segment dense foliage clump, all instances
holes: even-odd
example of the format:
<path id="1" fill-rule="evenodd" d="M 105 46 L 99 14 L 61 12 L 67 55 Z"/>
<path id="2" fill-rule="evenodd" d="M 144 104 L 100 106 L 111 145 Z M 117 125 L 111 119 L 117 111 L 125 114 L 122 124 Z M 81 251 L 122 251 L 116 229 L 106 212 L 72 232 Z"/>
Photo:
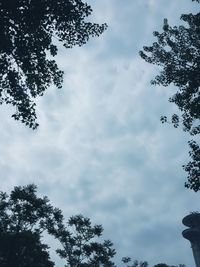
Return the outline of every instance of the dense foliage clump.
<path id="1" fill-rule="evenodd" d="M 159 33 L 157 30 L 153 33 L 157 40 L 150 46 L 144 46 L 142 51 L 140 51 L 140 56 L 149 63 L 157 65 L 160 69 L 160 73 L 152 80 L 152 84 L 165 86 L 174 85 L 178 90 L 170 97 L 169 101 L 176 104 L 180 112 L 179 114 L 173 114 L 171 120 L 171 121 L 176 128 L 181 125 L 186 132 L 193 136 L 199 136 L 200 132 L 200 13 L 194 14 L 193 13 L 180 15 L 184 25 L 171 27 L 168 23 L 168 19 L 164 19 L 163 32 Z M 196 191 L 200 190 L 200 184 L 199 180 L 200 176 L 200 150 L 198 142 L 192 139 L 189 143 L 191 149 L 190 156 L 192 156 L 192 161 L 183 167 L 188 173 L 188 182 L 185 183 L 185 186 Z M 168 117 L 162 116 L 160 121 L 166 122 Z"/>
<path id="2" fill-rule="evenodd" d="M 54 40 L 59 41 L 67 48 L 71 48 L 76 45 L 81 46 L 87 42 L 91 36 L 99 36 L 106 28 L 105 24 L 100 25 L 86 21 L 86 19 L 92 12 L 91 6 L 79 0 L 60 0 L 56 1 L 52 0 L 0 0 L 0 34 L 1 38 L 0 47 L 0 103 L 12 104 L 16 109 L 16 112 L 12 115 L 16 120 L 20 120 L 31 128 L 35 129 L 38 126 L 35 108 L 36 105 L 34 99 L 38 96 L 42 96 L 45 90 L 52 84 L 61 89 L 63 78 L 63 71 L 59 70 L 56 62 L 52 57 L 56 56 L 58 50 Z"/>

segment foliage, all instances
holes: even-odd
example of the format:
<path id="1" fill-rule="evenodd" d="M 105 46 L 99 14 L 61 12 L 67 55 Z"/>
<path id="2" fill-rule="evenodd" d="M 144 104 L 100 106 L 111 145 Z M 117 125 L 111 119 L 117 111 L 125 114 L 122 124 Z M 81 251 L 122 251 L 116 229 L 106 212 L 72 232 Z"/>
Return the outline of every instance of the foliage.
<path id="1" fill-rule="evenodd" d="M 103 229 L 101 225 L 92 225 L 90 219 L 81 215 L 71 216 L 65 225 L 64 218 L 61 211 L 50 204 L 47 197 L 41 198 L 37 196 L 37 187 L 33 184 L 25 186 L 18 186 L 13 189 L 9 195 L 4 192 L 0 192 L 0 266 L 5 267 L 52 267 L 56 264 L 50 260 L 48 249 L 50 247 L 43 243 L 42 238 L 42 233 L 49 234 L 57 240 L 60 246 L 56 251 L 60 257 L 66 261 L 66 267 L 116 267 L 113 259 L 116 253 L 111 241 L 102 239 Z M 133 261 L 128 257 L 123 257 L 122 262 L 128 267 L 147 267 L 148 263 L 144 261 Z M 165 267 L 165 265 L 157 265 L 153 267 Z M 166 265 L 166 267 L 176 267 L 178 266 L 170 266 Z M 179 267 L 185 267 L 184 265 L 180 265 Z"/>
<path id="2" fill-rule="evenodd" d="M 177 87 L 177 91 L 170 97 L 169 101 L 176 104 L 179 109 L 180 113 L 172 115 L 171 121 L 175 127 L 182 125 L 184 131 L 188 132 L 192 135 L 200 135 L 200 52 L 200 13 L 194 14 L 193 13 L 180 15 L 185 25 L 171 27 L 168 23 L 167 19 L 164 19 L 163 32 L 159 34 L 158 30 L 153 33 L 157 40 L 152 46 L 144 46 L 142 51 L 140 51 L 140 56 L 146 61 L 152 64 L 159 66 L 161 72 L 152 80 L 152 84 L 158 85 L 169 86 L 171 83 Z M 185 184 L 187 188 L 190 188 L 196 191 L 200 189 L 200 185 L 193 173 L 200 175 L 200 165 L 199 156 L 195 158 L 195 164 L 190 164 L 184 167 L 188 174 L 188 182 Z M 189 155 L 193 155 L 198 151 L 200 151 L 199 146 L 196 142 L 195 151 L 194 150 L 193 141 L 191 141 L 190 146 L 192 150 Z M 167 116 L 163 116 L 160 121 L 167 122 Z"/>
<path id="3" fill-rule="evenodd" d="M 39 233 L 33 233 L 30 231 L 22 231 L 24 232 L 14 233 L 10 232 L 4 233 L 6 232 L 0 232 L 0 240 L 1 238 L 0 247 L 0 267 L 10 267 L 14 266 L 19 267 L 17 266 L 24 267 L 39 267 L 37 266 L 53 267 L 54 263 L 50 259 L 49 254 L 47 250 L 48 246 L 41 243 Z"/>
<path id="4" fill-rule="evenodd" d="M 11 191 L 10 196 L 3 192 L 0 193 L 0 240 L 1 238 L 0 247 L 0 265 L 5 267 L 16 266 L 28 267 L 45 266 L 49 267 L 54 266 L 54 263 L 49 259 L 48 246 L 41 243 L 41 235 L 45 230 L 50 233 L 54 230 L 58 229 L 62 224 L 63 217 L 61 211 L 49 204 L 49 201 L 47 197 L 39 198 L 36 194 L 36 186 L 32 184 L 22 187 L 16 187 Z"/>
<path id="5" fill-rule="evenodd" d="M 171 265 L 168 265 L 164 263 L 160 263 L 153 266 L 154 267 L 187 267 L 183 264 L 179 264 L 178 266 Z"/>
<path id="6" fill-rule="evenodd" d="M 148 265 L 148 264 L 145 260 L 144 262 L 142 261 L 135 260 L 133 262 L 130 257 L 124 257 L 123 256 L 122 261 L 126 266 L 127 267 L 147 267 Z"/>
<path id="7" fill-rule="evenodd" d="M 16 108 L 16 112 L 12 116 L 15 120 L 20 120 L 31 128 L 35 129 L 38 126 L 34 99 L 38 96 L 42 96 L 45 90 L 52 84 L 59 88 L 62 88 L 63 75 L 63 71 L 59 70 L 56 62 L 52 57 L 56 56 L 58 49 L 53 39 L 60 41 L 66 48 L 71 48 L 76 45 L 81 46 L 87 42 L 91 36 L 99 36 L 106 28 L 105 24 L 100 25 L 86 21 L 86 19 L 92 12 L 91 6 L 79 0 L 61 0 L 57 1 L 51 0 L 28 0 L 0 0 L 0 34 L 1 38 L 0 49 L 0 103 L 12 104 Z"/>
<path id="8" fill-rule="evenodd" d="M 60 242 L 62 246 L 62 249 L 57 249 L 57 253 L 63 258 L 67 261 L 67 266 L 74 267 L 90 267 L 88 266 L 98 267 L 102 266 L 107 267 L 114 267 L 115 265 L 111 260 L 115 254 L 115 250 L 111 247 L 113 246 L 112 242 L 108 240 L 104 240 L 103 242 L 97 242 L 96 240 L 102 235 L 103 229 L 101 225 L 96 225 L 92 226 L 89 218 L 86 218 L 81 215 L 71 216 L 67 223 L 67 226 L 58 233 L 57 237 Z"/>
<path id="9" fill-rule="evenodd" d="M 141 261 L 135 260 L 131 261 L 133 260 L 129 257 L 124 257 L 123 256 L 122 261 L 126 266 L 127 267 L 147 267 L 150 265 L 145 261 Z M 153 266 L 154 267 L 186 267 L 185 265 L 181 264 L 180 264 L 177 266 L 172 265 L 168 265 L 164 263 L 159 263 Z"/>
<path id="10" fill-rule="evenodd" d="M 62 224 L 63 216 L 60 210 L 52 206 L 49 202 L 48 198 L 46 197 L 41 198 L 36 196 L 36 191 L 37 187 L 33 184 L 22 187 L 20 186 L 16 187 L 11 191 L 10 196 L 3 192 L 0 193 L 0 232 L 17 233 L 25 232 L 30 231 L 34 233 L 41 233 L 46 230 L 50 233 L 54 231 L 59 228 Z"/>
<path id="11" fill-rule="evenodd" d="M 50 204 L 47 197 L 40 198 L 36 194 L 37 187 L 32 184 L 23 187 L 19 186 L 14 188 L 9 195 L 4 192 L 0 192 L 0 265 L 4 267 L 18 266 L 29 267 L 43 266 L 48 267 L 54 266 L 54 263 L 49 259 L 48 246 L 41 242 L 41 235 L 44 231 L 52 236 L 59 241 L 62 247 L 56 250 L 60 257 L 65 259 L 68 265 L 66 266 L 74 267 L 78 266 L 83 267 L 91 266 L 98 267 L 102 266 L 107 267 L 113 267 L 115 266 L 111 259 L 115 256 L 115 251 L 112 247 L 113 245 L 108 239 L 98 243 L 97 239 L 102 235 L 103 229 L 101 225 L 96 225 L 92 226 L 90 219 L 86 218 L 82 215 L 72 216 L 68 221 L 66 225 L 63 223 L 64 218 L 61 211 Z M 13 261 L 16 265 L 12 265 Z"/>
<path id="12" fill-rule="evenodd" d="M 178 27 L 170 27 L 168 24 L 167 19 L 164 20 L 163 33 L 154 32 L 154 34 L 157 38 L 157 42 L 154 42 L 152 46 L 148 47 L 144 47 L 144 51 L 152 55 L 148 56 L 141 50 L 140 55 L 148 62 L 157 65 L 162 68 L 160 74 L 156 76 L 152 83 L 160 85 L 167 86 L 172 83 L 178 87 L 178 91 L 169 99 L 170 102 L 174 102 L 182 113 L 182 119 L 183 129 L 193 135 L 200 133 L 200 125 L 195 124 L 199 122 L 200 114 L 200 97 L 199 93 L 200 79 L 200 41 L 199 37 L 200 33 L 200 12 L 196 15 L 190 14 L 181 16 L 182 20 L 188 23 L 188 27 L 182 25 Z M 180 122 L 179 116 L 171 118 L 173 119 L 173 124 L 177 127 Z"/>
<path id="13" fill-rule="evenodd" d="M 184 165 L 183 166 L 184 170 L 188 172 L 188 181 L 189 182 L 185 183 L 185 187 L 192 189 L 196 192 L 200 189 L 200 148 L 198 144 L 194 141 L 190 141 L 188 142 L 191 149 L 189 153 L 192 159 L 188 164 Z"/>

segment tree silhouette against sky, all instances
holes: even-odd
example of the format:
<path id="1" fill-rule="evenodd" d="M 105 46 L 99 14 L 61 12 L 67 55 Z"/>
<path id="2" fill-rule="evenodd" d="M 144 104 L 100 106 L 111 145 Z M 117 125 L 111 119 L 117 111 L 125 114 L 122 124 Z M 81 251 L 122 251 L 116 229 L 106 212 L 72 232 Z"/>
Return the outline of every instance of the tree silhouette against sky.
<path id="1" fill-rule="evenodd" d="M 18 186 L 13 189 L 9 195 L 4 192 L 0 192 L 0 266 L 5 267 L 53 267 L 55 264 L 50 258 L 48 245 L 43 242 L 42 235 L 45 233 L 55 238 L 60 245 L 56 252 L 67 263 L 66 267 L 115 267 L 114 258 L 116 252 L 111 241 L 102 239 L 103 229 L 102 225 L 92 225 L 91 220 L 81 215 L 72 216 L 65 222 L 64 217 L 61 210 L 52 206 L 47 196 L 43 197 L 37 197 L 37 188 L 33 183 L 26 186 Z M 148 263 L 144 261 L 132 261 L 128 256 L 121 259 L 125 267 L 147 267 Z M 165 267 L 177 267 L 179 266 L 159 265 Z M 183 264 L 178 267 L 184 267 Z"/>
<path id="2" fill-rule="evenodd" d="M 161 34 L 156 30 L 153 34 L 157 39 L 152 46 L 144 46 L 142 51 L 140 51 L 140 56 L 149 63 L 157 65 L 161 72 L 151 81 L 152 84 L 165 86 L 174 85 L 177 89 L 176 93 L 170 97 L 169 101 L 176 104 L 181 114 L 173 114 L 171 120 L 174 127 L 182 126 L 183 130 L 196 137 L 200 135 L 200 13 L 194 14 L 190 13 L 181 15 L 181 20 L 184 22 L 183 25 L 171 27 L 166 19 L 164 19 L 163 31 Z M 190 140 L 189 145 L 191 150 L 189 153 L 192 159 L 188 164 L 183 166 L 183 167 L 188 174 L 188 180 L 185 184 L 186 187 L 196 191 L 200 190 L 200 148 L 198 142 L 195 140 Z M 167 121 L 167 116 L 162 116 L 160 121 L 165 122 Z M 199 0 L 194 0 L 192 1 L 200 2 Z"/>
<path id="3" fill-rule="evenodd" d="M 87 42 L 91 36 L 99 36 L 107 28 L 106 24 L 101 25 L 89 22 L 87 18 L 92 12 L 91 6 L 79 0 L 29 0 L 0 0 L 0 34 L 1 38 L 0 49 L 0 103 L 12 104 L 16 109 L 15 113 L 11 116 L 15 119 L 19 120 L 34 130 L 38 126 L 35 108 L 36 105 L 34 99 L 38 96 L 42 96 L 47 88 L 53 84 L 58 88 L 62 88 L 63 76 L 63 71 L 60 70 L 56 62 L 53 58 L 57 55 L 58 49 L 54 41 L 59 41 L 67 48 L 71 48 L 77 45 L 81 46 Z"/>

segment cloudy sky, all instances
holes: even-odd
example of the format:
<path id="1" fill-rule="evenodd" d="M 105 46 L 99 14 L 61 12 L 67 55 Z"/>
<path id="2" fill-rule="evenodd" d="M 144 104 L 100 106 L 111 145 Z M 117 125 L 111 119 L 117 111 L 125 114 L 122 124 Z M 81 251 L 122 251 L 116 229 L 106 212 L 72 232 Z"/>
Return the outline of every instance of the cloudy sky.
<path id="1" fill-rule="evenodd" d="M 199 210 L 199 195 L 185 189 L 186 175 L 180 166 L 188 161 L 187 135 L 167 124 L 161 124 L 159 116 L 172 114 L 177 109 L 167 101 L 174 88 L 152 87 L 150 82 L 157 70 L 140 59 L 138 52 L 143 46 L 153 43 L 152 31 L 162 29 L 163 18 L 167 18 L 172 25 L 179 23 L 180 14 L 198 10 L 198 6 L 189 0 L 89 0 L 94 10 L 91 20 L 100 23 L 107 22 L 109 27 L 100 38 L 91 39 L 84 47 L 67 50 L 61 48 L 57 59 L 60 66 L 65 72 L 63 89 L 50 88 L 42 98 L 37 100 L 37 107 L 40 126 L 35 132 L 9 118 L 13 111 L 3 105 L 0 110 L 1 127 L 0 132 L 0 146 L 1 190 L 8 191 L 16 185 L 24 185 L 34 182 L 38 187 L 39 194 L 48 196 L 53 204 L 62 209 L 66 217 L 80 213 L 91 218 L 92 222 L 102 224 L 104 228 L 104 238 L 112 240 L 117 251 L 116 263 L 124 256 L 129 256 L 135 259 L 148 261 L 151 265 L 161 262 L 172 264 L 184 263 L 191 267 L 195 267 L 189 242 L 181 237 L 181 233 L 184 228 L 181 222 L 182 218 L 190 212 Z"/>

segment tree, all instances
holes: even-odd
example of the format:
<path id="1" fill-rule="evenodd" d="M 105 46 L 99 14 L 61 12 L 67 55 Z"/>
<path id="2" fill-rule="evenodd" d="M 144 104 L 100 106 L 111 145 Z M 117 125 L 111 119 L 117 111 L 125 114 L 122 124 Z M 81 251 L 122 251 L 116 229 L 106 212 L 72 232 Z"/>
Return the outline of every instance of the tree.
<path id="1" fill-rule="evenodd" d="M 174 95 L 170 97 L 169 101 L 176 104 L 181 114 L 173 114 L 171 120 L 171 121 L 176 129 L 180 124 L 184 131 L 188 132 L 192 136 L 200 134 L 200 52 L 200 13 L 194 14 L 181 14 L 181 20 L 184 21 L 184 25 L 172 27 L 169 25 L 167 19 L 164 19 L 163 32 L 159 34 L 158 30 L 153 33 L 157 40 L 152 46 L 144 46 L 142 51 L 140 51 L 140 56 L 149 63 L 159 66 L 160 70 L 160 73 L 150 82 L 155 85 L 159 85 L 168 86 L 172 84 L 178 88 Z M 193 140 L 189 142 L 191 151 L 190 151 L 193 161 L 183 167 L 188 173 L 188 180 L 185 184 L 186 187 L 197 191 L 200 189 L 200 184 L 199 180 L 200 172 L 200 147 L 196 141 Z M 160 121 L 167 122 L 167 116 L 163 116 Z M 199 0 L 195 2 L 200 2 Z"/>
<path id="2" fill-rule="evenodd" d="M 144 261 L 133 260 L 132 262 L 132 259 L 129 257 L 124 257 L 123 256 L 122 261 L 126 266 L 127 267 L 147 267 L 149 266 L 148 262 Z M 154 267 L 186 267 L 185 265 L 181 264 L 180 264 L 177 266 L 172 265 L 168 265 L 164 263 L 159 263 L 153 266 Z"/>
<path id="3" fill-rule="evenodd" d="M 14 188 L 9 195 L 4 192 L 0 192 L 0 266 L 5 267 L 52 267 L 56 264 L 50 259 L 48 248 L 50 247 L 42 242 L 42 232 L 48 234 L 55 238 L 60 243 L 60 247 L 56 251 L 60 257 L 64 259 L 67 263 L 66 267 L 116 267 L 113 260 L 116 252 L 111 241 L 102 239 L 103 227 L 100 225 L 92 225 L 90 219 L 81 215 L 71 216 L 68 221 L 64 224 L 64 217 L 60 209 L 52 207 L 47 197 L 37 197 L 37 187 L 33 184 L 25 186 L 19 186 Z M 133 261 L 128 257 L 123 257 L 122 262 L 128 267 L 148 267 L 147 261 Z M 166 267 L 176 267 L 178 266 L 170 266 L 166 265 Z M 183 265 L 179 265 L 179 267 L 186 267 Z M 153 267 L 162 267 L 158 265 Z"/>
<path id="4" fill-rule="evenodd" d="M 106 24 L 99 25 L 85 20 L 92 12 L 91 6 L 79 0 L 61 0 L 57 1 L 51 0 L 5 0 L 0 0 L 0 34 L 1 38 L 0 49 L 0 103 L 12 104 L 17 110 L 12 116 L 14 119 L 19 120 L 34 130 L 38 126 L 34 99 L 38 96 L 42 96 L 45 90 L 52 84 L 59 88 L 62 88 L 63 75 L 63 71 L 59 70 L 56 62 L 52 57 L 56 56 L 58 49 L 54 41 L 59 41 L 67 48 L 71 48 L 76 45 L 81 46 L 87 42 L 91 36 L 98 36 L 107 28 Z"/>
<path id="5" fill-rule="evenodd" d="M 73 267 L 101 267 L 99 266 L 108 267 L 115 267 L 115 263 L 111 260 L 116 253 L 112 247 L 113 245 L 111 241 L 107 240 L 101 242 L 97 242 L 97 238 L 98 238 L 102 235 L 103 229 L 101 225 L 96 225 L 92 226 L 90 219 L 85 217 L 81 215 L 77 215 L 71 217 L 68 221 L 66 228 L 59 231 L 57 237 L 60 242 L 62 246 L 62 249 L 57 249 L 57 253 L 61 256 L 60 257 L 65 259 L 67 263 L 66 267 L 68 266 Z"/>
<path id="6" fill-rule="evenodd" d="M 15 187 L 11 192 L 9 197 L 5 192 L 0 192 L 0 232 L 7 233 L 18 233 L 30 231 L 34 233 L 42 233 L 47 230 L 50 234 L 58 229 L 58 228 L 62 227 L 63 217 L 61 210 L 52 206 L 49 202 L 48 198 L 46 197 L 41 198 L 36 196 L 37 187 L 33 184 L 25 186 L 21 187 L 22 186 Z"/>
<path id="7" fill-rule="evenodd" d="M 51 267 L 55 264 L 49 259 L 48 246 L 41 243 L 41 234 L 45 231 L 51 234 L 53 232 L 62 226 L 63 215 L 60 210 L 50 205 L 47 197 L 39 198 L 36 194 L 36 186 L 32 184 L 22 187 L 16 187 L 11 192 L 9 197 L 5 192 L 0 192 L 0 265 L 4 267 L 10 267 L 14 266 L 29 267 L 44 266 Z"/>
<path id="8" fill-rule="evenodd" d="M 183 264 L 179 264 L 178 266 L 171 265 L 168 265 L 164 263 L 160 263 L 153 266 L 154 267 L 187 267 Z"/>
<path id="9" fill-rule="evenodd" d="M 123 256 L 122 261 L 126 266 L 127 267 L 148 267 L 148 263 L 145 261 L 140 261 L 136 260 L 132 261 L 133 260 L 129 257 L 124 257 Z"/>
<path id="10" fill-rule="evenodd" d="M 102 235 L 103 229 L 101 225 L 96 225 L 92 226 L 90 219 L 81 215 L 73 216 L 69 219 L 66 225 L 64 223 L 64 218 L 60 209 L 52 207 L 47 197 L 41 198 L 37 196 L 37 187 L 32 184 L 23 187 L 19 186 L 14 188 L 9 195 L 4 192 L 0 192 L 0 265 L 4 267 L 20 266 L 21 267 L 51 267 L 55 265 L 50 259 L 48 251 L 48 246 L 41 241 L 42 233 L 46 232 L 59 241 L 61 246 L 57 251 L 58 255 L 66 260 L 69 267 L 85 267 L 89 266 L 98 267 L 102 266 L 107 267 L 113 267 L 115 266 L 111 259 L 114 257 L 115 253 L 112 242 L 108 240 L 98 242 L 98 238 Z"/>
<path id="11" fill-rule="evenodd" d="M 15 266 L 26 267 L 53 267 L 54 263 L 50 259 L 48 251 L 48 246 L 41 243 L 40 237 L 38 233 L 33 233 L 30 231 L 24 231 L 17 233 L 5 233 L 1 232 L 0 235 L 0 266 L 5 267 L 11 267 Z"/>

